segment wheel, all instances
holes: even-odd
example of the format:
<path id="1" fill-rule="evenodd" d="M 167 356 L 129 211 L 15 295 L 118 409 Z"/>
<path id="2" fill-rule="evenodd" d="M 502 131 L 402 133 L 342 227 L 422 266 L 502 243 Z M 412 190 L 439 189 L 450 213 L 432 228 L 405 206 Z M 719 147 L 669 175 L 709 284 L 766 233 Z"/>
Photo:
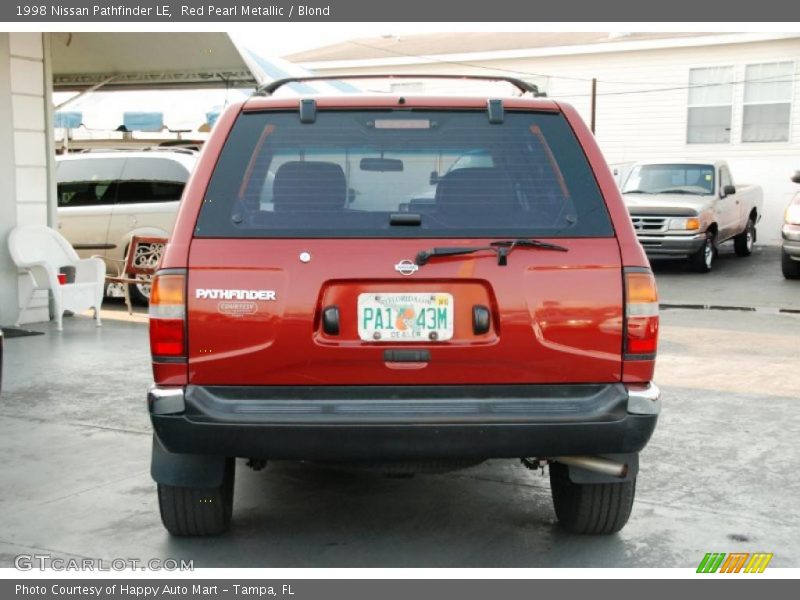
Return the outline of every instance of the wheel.
<path id="1" fill-rule="evenodd" d="M 632 508 L 635 492 L 635 479 L 618 483 L 576 484 L 569 479 L 568 466 L 558 463 L 551 463 L 549 467 L 552 497 L 556 515 L 562 527 L 573 533 L 606 535 L 620 531 L 628 521 Z"/>
<path id="2" fill-rule="evenodd" d="M 745 230 L 740 234 L 734 237 L 734 249 L 737 256 L 744 257 L 751 255 L 756 235 L 755 230 L 755 224 L 754 220 L 751 216 L 748 220 Z"/>
<path id="3" fill-rule="evenodd" d="M 783 276 L 787 279 L 800 279 L 800 261 L 793 260 L 784 250 L 782 253 L 782 270 Z"/>
<path id="4" fill-rule="evenodd" d="M 157 484 L 160 515 L 164 526 L 173 536 L 195 536 L 218 535 L 227 531 L 230 525 L 233 505 L 233 489 L 235 474 L 235 465 L 233 459 L 228 459 L 222 484 L 216 487 L 208 488 L 181 487 L 161 484 Z"/>
<path id="5" fill-rule="evenodd" d="M 712 271 L 713 262 L 716 256 L 716 248 L 714 242 L 715 237 L 713 232 L 707 232 L 705 241 L 702 247 L 694 254 L 690 256 L 689 261 L 693 269 L 697 272 L 706 273 Z"/>
<path id="6" fill-rule="evenodd" d="M 150 278 L 141 275 L 137 278 L 143 279 L 141 284 L 129 284 L 129 293 L 132 302 L 138 305 L 147 306 L 149 305 L 150 291 Z"/>

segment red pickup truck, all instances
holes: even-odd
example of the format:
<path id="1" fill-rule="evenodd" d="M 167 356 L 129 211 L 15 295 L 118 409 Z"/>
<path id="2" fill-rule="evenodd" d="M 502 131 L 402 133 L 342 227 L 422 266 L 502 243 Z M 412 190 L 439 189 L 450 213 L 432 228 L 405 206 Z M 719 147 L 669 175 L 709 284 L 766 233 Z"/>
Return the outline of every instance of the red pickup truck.
<path id="1" fill-rule="evenodd" d="M 556 517 L 571 532 L 606 534 L 620 530 L 628 520 L 633 501 L 639 453 L 652 435 L 660 408 L 660 390 L 652 383 L 659 321 L 655 281 L 615 182 L 591 133 L 570 105 L 537 97 L 535 86 L 508 78 L 523 94 L 508 98 L 375 96 L 293 97 L 272 94 L 288 81 L 278 82 L 224 111 L 185 190 L 175 227 L 151 291 L 150 338 L 155 383 L 147 397 L 154 431 L 152 466 L 163 524 L 174 536 L 223 533 L 231 522 L 235 458 L 259 468 L 268 460 L 321 461 L 384 469 L 448 470 L 495 458 L 521 459 L 530 468 L 549 468 Z"/>

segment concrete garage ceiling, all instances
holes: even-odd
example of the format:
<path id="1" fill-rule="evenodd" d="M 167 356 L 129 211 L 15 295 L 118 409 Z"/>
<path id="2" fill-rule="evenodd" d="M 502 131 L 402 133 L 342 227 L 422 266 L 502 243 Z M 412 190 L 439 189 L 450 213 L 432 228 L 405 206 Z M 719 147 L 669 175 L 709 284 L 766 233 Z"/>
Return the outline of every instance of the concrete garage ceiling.
<path id="1" fill-rule="evenodd" d="M 86 91 L 92 89 L 112 90 L 135 89 L 182 89 L 244 87 L 254 87 L 257 83 L 228 34 L 215 32 L 185 33 L 109 33 L 77 32 L 77 33 L 51 33 L 51 47 L 54 91 Z"/>

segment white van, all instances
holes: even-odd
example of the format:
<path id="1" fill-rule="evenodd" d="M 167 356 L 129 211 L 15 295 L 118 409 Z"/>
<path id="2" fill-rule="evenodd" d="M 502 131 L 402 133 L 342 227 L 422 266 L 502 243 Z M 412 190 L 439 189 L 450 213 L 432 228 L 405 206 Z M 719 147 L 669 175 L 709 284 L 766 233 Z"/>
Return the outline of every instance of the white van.
<path id="1" fill-rule="evenodd" d="M 57 159 L 58 228 L 82 258 L 94 255 L 105 258 L 109 273 L 116 273 L 119 265 L 113 260 L 124 260 L 129 242 L 134 235 L 168 237 L 172 230 L 183 188 L 196 162 L 197 151 L 185 149 L 155 149 L 140 151 L 94 151 L 62 156 Z M 136 301 L 146 303 L 149 296 L 149 284 L 131 286 L 131 297 Z"/>

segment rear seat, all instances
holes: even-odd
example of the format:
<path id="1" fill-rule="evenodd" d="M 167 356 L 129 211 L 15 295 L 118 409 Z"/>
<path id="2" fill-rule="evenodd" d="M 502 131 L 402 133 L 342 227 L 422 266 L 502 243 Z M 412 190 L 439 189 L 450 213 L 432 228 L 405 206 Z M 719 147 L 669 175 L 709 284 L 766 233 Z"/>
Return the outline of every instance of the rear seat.
<path id="1" fill-rule="evenodd" d="M 451 172 L 442 177 L 437 186 L 435 197 L 436 201 L 436 211 L 448 224 L 466 227 L 474 226 L 483 227 L 488 223 L 514 224 L 518 218 L 519 207 L 514 188 L 506 174 L 501 169 L 481 167 L 459 169 Z"/>
<path id="2" fill-rule="evenodd" d="M 276 212 L 293 211 L 341 211 L 345 206 L 347 191 L 345 174 L 339 164 L 317 161 L 292 161 L 281 165 L 275 174 L 273 200 Z"/>

